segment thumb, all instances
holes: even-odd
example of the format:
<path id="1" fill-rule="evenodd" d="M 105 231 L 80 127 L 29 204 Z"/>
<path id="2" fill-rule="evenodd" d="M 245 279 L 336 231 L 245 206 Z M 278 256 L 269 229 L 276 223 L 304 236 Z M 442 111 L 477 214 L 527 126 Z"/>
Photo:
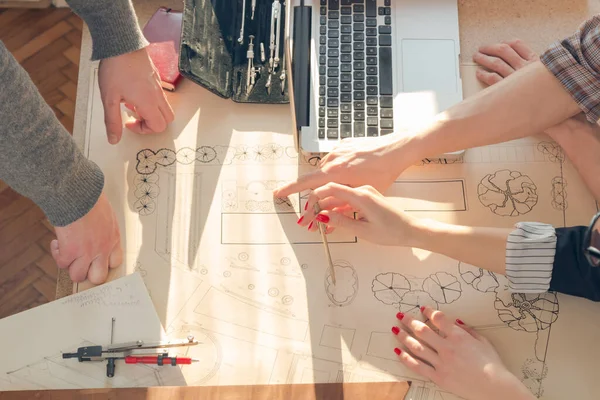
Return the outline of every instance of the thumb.
<path id="1" fill-rule="evenodd" d="M 51 254 L 55 261 L 58 267 L 59 268 L 64 269 L 69 267 L 70 263 L 62 257 L 59 249 L 59 245 L 58 240 L 54 239 L 55 240 L 52 240 L 50 244 L 50 248 Z"/>
<path id="2" fill-rule="evenodd" d="M 356 236 L 363 237 L 365 231 L 367 227 L 368 222 L 354 219 L 354 218 L 347 216 L 342 213 L 324 210 L 319 213 L 319 214 L 316 218 L 316 220 L 325 224 L 329 228 L 337 228 L 349 231 Z"/>
<path id="3" fill-rule="evenodd" d="M 120 140 L 122 136 L 123 126 L 122 128 L 121 105 L 120 100 L 116 99 L 105 99 L 103 102 L 105 118 L 105 122 L 107 133 L 109 143 L 113 144 L 117 144 Z"/>

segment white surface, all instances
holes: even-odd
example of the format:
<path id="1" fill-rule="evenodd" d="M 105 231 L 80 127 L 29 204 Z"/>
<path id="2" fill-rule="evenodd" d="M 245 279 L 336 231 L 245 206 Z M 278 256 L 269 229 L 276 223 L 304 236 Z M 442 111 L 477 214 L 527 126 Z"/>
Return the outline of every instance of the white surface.
<path id="1" fill-rule="evenodd" d="M 565 323 L 595 329 L 573 311 L 563 317 L 556 309 L 564 297 L 551 294 L 523 297 L 506 292 L 506 280 L 439 255 L 415 249 L 374 246 L 363 241 L 330 244 L 338 283 L 333 285 L 318 232 L 311 243 L 296 244 L 296 237 L 311 237 L 293 222 L 303 207 L 307 193 L 289 197 L 287 204 L 272 200 L 271 189 L 313 168 L 314 161 L 295 152 L 288 106 L 243 105 L 222 99 L 186 80 L 176 92 L 167 94 L 177 117 L 164 134 L 139 136 L 126 131 L 122 143 L 113 147 L 106 142 L 102 105 L 93 70 L 86 155 L 100 165 L 108 177 L 106 191 L 118 214 L 125 250 L 125 264 L 111 276 L 141 271 L 160 319 L 168 332 L 205 338 L 207 358 L 183 372 L 188 384 L 218 385 L 316 382 L 359 381 L 413 380 L 412 399 L 437 400 L 437 389 L 401 366 L 392 351 L 397 342 L 390 332 L 398 310 L 418 315 L 418 305 L 432 305 L 477 327 L 496 345 L 508 367 L 536 392 L 545 387 L 545 398 L 564 398 L 565 388 L 549 384 L 537 370 L 560 375 L 563 381 L 580 379 L 583 369 L 561 367 L 561 354 L 552 351 L 570 345 L 569 335 L 554 333 L 566 329 Z M 530 138 L 500 145 L 467 150 L 464 163 L 441 165 L 436 158 L 407 170 L 389 194 L 397 205 L 418 208 L 410 212 L 444 221 L 470 225 L 511 227 L 518 221 L 540 221 L 556 225 L 587 223 L 595 208 L 595 202 L 546 138 Z M 578 355 L 584 370 L 600 355 L 593 347 Z M 568 181 L 567 191 L 556 198 L 556 176 Z M 223 232 L 237 233 L 236 239 L 248 242 L 232 245 L 223 241 Z M 581 308 L 598 309 L 594 303 L 569 298 Z M 274 235 L 280 243 L 272 244 Z"/>
<path id="2" fill-rule="evenodd" d="M 112 318 L 116 318 L 114 332 L 114 344 L 142 340 L 147 342 L 167 339 L 143 282 L 139 274 L 132 274 L 80 294 L 76 294 L 0 320 L 0 338 L 4 344 L 2 362 L 0 366 L 0 390 L 72 389 L 87 388 L 166 386 L 187 385 L 179 368 L 144 365 L 127 365 L 122 361 L 116 360 L 115 376 L 111 378 L 106 377 L 106 361 L 80 362 L 75 358 L 63 359 L 61 353 L 76 352 L 78 347 L 92 345 L 110 345 Z"/>

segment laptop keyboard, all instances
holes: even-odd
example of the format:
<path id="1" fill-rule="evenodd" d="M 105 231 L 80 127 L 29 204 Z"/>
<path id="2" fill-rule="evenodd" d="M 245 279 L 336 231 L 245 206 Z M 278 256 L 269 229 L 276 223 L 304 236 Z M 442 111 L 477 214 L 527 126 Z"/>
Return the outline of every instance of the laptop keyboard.
<path id="1" fill-rule="evenodd" d="M 353 137 L 374 137 L 391 133 L 393 129 L 392 32 L 391 0 L 320 0 L 319 41 L 319 93 L 318 138 L 324 140 L 336 140 Z"/>

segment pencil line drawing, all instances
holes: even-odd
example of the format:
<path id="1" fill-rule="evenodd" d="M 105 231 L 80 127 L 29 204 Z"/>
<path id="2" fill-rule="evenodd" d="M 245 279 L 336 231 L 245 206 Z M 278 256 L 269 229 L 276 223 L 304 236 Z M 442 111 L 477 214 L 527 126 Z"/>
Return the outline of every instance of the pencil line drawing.
<path id="1" fill-rule="evenodd" d="M 308 332 L 308 321 L 297 318 L 288 311 L 288 316 L 284 310 L 257 301 L 235 293 L 225 287 L 217 288 L 212 286 L 202 297 L 193 309 L 194 313 L 207 319 L 213 319 L 221 322 L 220 326 L 227 324 L 278 337 L 303 342 Z M 227 307 L 235 312 L 215 315 L 213 309 Z M 260 320 L 256 318 L 259 312 L 261 316 Z"/>
<path id="2" fill-rule="evenodd" d="M 476 290 L 483 293 L 496 292 L 500 285 L 499 277 L 492 272 L 487 271 L 459 261 L 458 267 L 461 278 Z"/>
<path id="3" fill-rule="evenodd" d="M 556 293 L 550 292 L 539 294 L 533 294 L 511 293 L 509 299 L 504 299 L 497 295 L 494 306 L 497 311 L 500 318 L 506 325 L 515 330 L 523 330 L 529 332 L 535 332 L 547 329 L 557 320 L 559 309 L 558 299 Z"/>
<path id="4" fill-rule="evenodd" d="M 237 257 L 228 257 L 229 267 L 233 269 L 257 272 L 262 272 L 283 277 L 298 278 L 302 277 L 301 267 L 295 263 L 293 265 L 290 257 L 281 257 L 277 263 L 272 261 L 265 265 L 257 266 L 250 259 L 248 252 L 240 252 Z"/>
<path id="5" fill-rule="evenodd" d="M 202 173 L 190 173 L 176 172 L 169 170 L 164 170 L 160 172 L 162 184 L 166 189 L 166 194 L 158 199 L 156 207 L 158 211 L 156 217 L 157 225 L 162 228 L 155 231 L 155 251 L 162 258 L 170 263 L 184 266 L 189 270 L 193 269 L 197 255 L 196 250 L 199 246 L 203 227 L 203 221 L 197 213 L 202 209 L 199 198 L 195 207 L 191 207 L 187 204 L 189 191 L 199 193 L 202 189 Z"/>
<path id="6" fill-rule="evenodd" d="M 465 179 L 449 179 L 447 180 L 399 180 L 394 182 L 386 192 L 386 196 L 401 198 L 402 200 L 401 206 L 404 211 L 411 212 L 447 212 L 468 211 Z"/>
<path id="7" fill-rule="evenodd" d="M 547 376 L 548 372 L 548 368 L 545 362 L 537 360 L 531 359 L 527 359 L 523 365 L 521 370 L 522 374 L 522 378 L 521 380 L 525 385 L 536 397 L 540 398 L 544 394 L 543 385 L 542 386 L 543 381 Z"/>
<path id="8" fill-rule="evenodd" d="M 167 167 L 179 163 L 183 165 L 187 165 L 197 162 L 208 166 L 244 164 L 262 164 L 284 159 L 290 161 L 298 159 L 298 153 L 293 146 L 285 147 L 276 143 L 268 143 L 263 145 L 250 146 L 242 145 L 235 146 L 203 145 L 196 148 L 185 147 L 175 150 L 163 148 L 154 150 L 148 148 L 140 150 L 136 156 L 136 171 L 140 174 L 144 175 L 153 173 L 159 166 Z M 320 159 L 319 157 L 302 155 L 300 159 L 302 164 L 316 166 Z"/>
<path id="9" fill-rule="evenodd" d="M 340 326 L 334 326 L 325 324 L 323 328 L 321 334 L 319 341 L 319 345 L 321 346 L 338 349 L 342 350 L 342 346 L 341 341 L 345 342 L 348 349 L 351 349 L 354 339 L 356 333 L 356 329 L 347 328 Z"/>
<path id="10" fill-rule="evenodd" d="M 256 213 L 295 213 L 299 212 L 299 200 L 297 195 L 286 198 L 274 198 L 272 194 L 273 190 L 287 183 L 286 181 L 267 180 L 265 181 L 253 181 L 241 184 L 236 181 L 224 181 L 222 187 L 222 212 L 227 213 L 245 212 Z"/>
<path id="11" fill-rule="evenodd" d="M 175 354 L 182 357 L 188 357 L 200 360 L 199 362 L 182 366 L 182 372 L 186 379 L 188 385 L 198 386 L 204 384 L 214 377 L 219 371 L 223 362 L 223 349 L 215 334 L 196 325 L 183 322 L 179 328 L 172 330 L 183 338 L 192 335 L 199 343 L 199 345 L 176 349 Z"/>
<path id="12" fill-rule="evenodd" d="M 425 278 L 419 278 L 413 277 L 410 279 L 403 275 L 398 273 L 386 272 L 388 273 L 381 273 L 374 277 L 371 287 L 374 297 L 383 304 L 391 305 L 406 313 L 416 313 L 420 311 L 420 306 L 427 305 L 438 309 L 440 304 L 449 304 L 455 302 L 461 297 L 462 289 L 457 277 L 452 274 L 445 272 L 437 272 Z"/>
<path id="13" fill-rule="evenodd" d="M 552 207 L 557 210 L 562 211 L 566 210 L 568 206 L 567 199 L 567 190 L 566 192 L 567 182 L 563 177 L 557 176 L 552 179 L 551 184 L 552 184 L 551 197 Z"/>
<path id="14" fill-rule="evenodd" d="M 556 163 L 560 163 L 564 162 L 564 153 L 561 148 L 557 143 L 553 142 L 544 141 L 539 143 L 538 144 L 537 149 L 551 162 Z"/>
<path id="15" fill-rule="evenodd" d="M 487 174 L 480 182 L 477 189 L 479 200 L 483 206 L 489 208 L 492 213 L 501 216 L 517 216 L 529 213 L 538 202 L 537 187 L 529 177 L 517 171 L 512 171 L 504 169 L 491 174 Z"/>
<path id="16" fill-rule="evenodd" d="M 355 268 L 347 260 L 335 260 L 333 263 L 333 268 L 335 269 L 336 283 L 334 286 L 331 274 L 331 270 L 328 266 L 324 282 L 326 295 L 334 306 L 343 307 L 350 305 L 353 302 L 357 295 L 359 290 L 359 280 Z"/>

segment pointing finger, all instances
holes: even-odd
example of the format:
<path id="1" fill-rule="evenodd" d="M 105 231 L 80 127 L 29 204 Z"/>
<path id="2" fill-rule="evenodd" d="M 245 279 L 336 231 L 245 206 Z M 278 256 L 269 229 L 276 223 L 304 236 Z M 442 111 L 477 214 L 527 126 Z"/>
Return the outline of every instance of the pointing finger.
<path id="1" fill-rule="evenodd" d="M 275 197 L 283 198 L 295 193 L 297 193 L 324 185 L 329 181 L 329 176 L 320 169 L 300 176 L 295 180 L 275 190 L 273 193 Z"/>

